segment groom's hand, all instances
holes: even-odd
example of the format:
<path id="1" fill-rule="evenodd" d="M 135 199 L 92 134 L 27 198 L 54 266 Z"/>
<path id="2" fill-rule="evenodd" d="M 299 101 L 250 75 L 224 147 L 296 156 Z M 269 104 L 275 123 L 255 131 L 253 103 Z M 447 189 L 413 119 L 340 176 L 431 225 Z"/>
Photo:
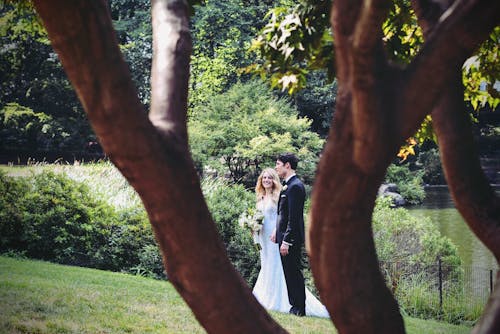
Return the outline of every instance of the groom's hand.
<path id="1" fill-rule="evenodd" d="M 288 255 L 289 249 L 289 245 L 288 245 L 284 243 L 282 243 L 282 245 L 280 247 L 280 253 L 283 257 L 284 256 Z"/>

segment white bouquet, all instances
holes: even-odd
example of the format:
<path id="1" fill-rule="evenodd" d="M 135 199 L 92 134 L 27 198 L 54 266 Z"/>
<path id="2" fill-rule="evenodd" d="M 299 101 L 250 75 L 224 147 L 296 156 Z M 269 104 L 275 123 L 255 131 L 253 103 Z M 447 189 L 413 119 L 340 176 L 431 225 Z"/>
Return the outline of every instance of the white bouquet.
<path id="1" fill-rule="evenodd" d="M 240 227 L 247 229 L 252 233 L 253 239 L 255 244 L 259 244 L 258 237 L 259 234 L 262 229 L 264 216 L 261 210 L 250 208 L 245 212 L 243 212 L 240 216 L 238 220 Z"/>

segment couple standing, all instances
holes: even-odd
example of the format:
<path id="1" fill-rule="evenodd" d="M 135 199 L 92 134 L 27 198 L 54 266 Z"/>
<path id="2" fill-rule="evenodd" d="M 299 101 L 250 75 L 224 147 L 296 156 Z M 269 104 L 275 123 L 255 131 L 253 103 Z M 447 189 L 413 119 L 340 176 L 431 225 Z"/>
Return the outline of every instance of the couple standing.
<path id="1" fill-rule="evenodd" d="M 322 317 L 329 317 L 327 310 L 315 296 L 305 287 L 301 261 L 302 249 L 305 240 L 303 211 L 306 196 L 304 186 L 295 173 L 299 159 L 294 154 L 284 153 L 277 158 L 275 169 L 267 168 L 259 176 L 256 187 L 257 207 L 264 215 L 263 226 L 257 238 L 261 246 L 260 256 L 261 268 L 253 292 L 256 298 L 266 309 L 289 313 L 299 316 L 308 315 Z M 284 186 L 280 182 L 280 178 L 284 180 Z"/>

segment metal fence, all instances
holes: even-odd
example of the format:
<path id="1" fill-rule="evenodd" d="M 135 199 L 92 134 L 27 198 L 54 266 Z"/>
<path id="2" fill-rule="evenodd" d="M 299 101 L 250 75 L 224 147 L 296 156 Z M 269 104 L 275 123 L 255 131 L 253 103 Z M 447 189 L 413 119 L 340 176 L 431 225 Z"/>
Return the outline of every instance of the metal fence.
<path id="1" fill-rule="evenodd" d="M 413 317 L 438 319 L 454 323 L 473 323 L 478 320 L 491 293 L 495 284 L 497 269 L 489 268 L 454 266 L 445 265 L 439 260 L 435 264 L 426 266 L 402 262 L 381 262 L 380 267 L 388 286 L 392 291 L 400 306 L 403 313 Z"/>

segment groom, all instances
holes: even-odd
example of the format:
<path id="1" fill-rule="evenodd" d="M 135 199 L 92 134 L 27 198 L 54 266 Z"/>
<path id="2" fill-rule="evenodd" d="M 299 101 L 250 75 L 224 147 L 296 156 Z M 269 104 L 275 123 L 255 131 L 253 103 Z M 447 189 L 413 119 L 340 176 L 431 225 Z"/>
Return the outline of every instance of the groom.
<path id="1" fill-rule="evenodd" d="M 276 230 L 276 235 L 271 237 L 272 241 L 278 243 L 280 250 L 282 264 L 287 285 L 289 301 L 291 305 L 290 313 L 299 316 L 305 316 L 305 287 L 301 261 L 302 247 L 304 243 L 304 225 L 303 212 L 306 193 L 304 186 L 295 173 L 299 159 L 292 153 L 286 153 L 280 155 L 277 159 L 275 169 L 280 177 L 284 180 L 284 185 L 282 189 L 278 203 L 278 214 Z"/>

